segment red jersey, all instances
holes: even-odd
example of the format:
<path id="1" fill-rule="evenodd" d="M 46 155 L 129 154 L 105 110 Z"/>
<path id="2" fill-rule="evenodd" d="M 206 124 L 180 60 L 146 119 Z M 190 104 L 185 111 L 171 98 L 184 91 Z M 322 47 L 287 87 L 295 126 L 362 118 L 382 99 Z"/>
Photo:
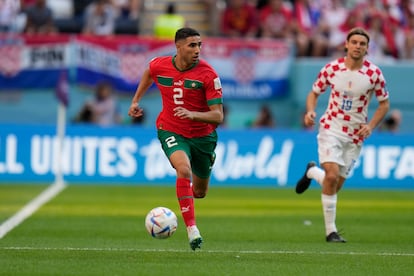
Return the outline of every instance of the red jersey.
<path id="1" fill-rule="evenodd" d="M 174 108 L 180 106 L 190 111 L 205 112 L 210 110 L 208 106 L 216 104 L 222 104 L 222 89 L 220 80 L 214 69 L 206 62 L 201 60 L 188 69 L 183 71 L 178 70 L 175 66 L 174 61 L 174 57 L 159 57 L 155 58 L 150 62 L 149 67 L 150 73 L 161 93 L 163 106 L 156 122 L 157 129 L 162 129 L 176 133 L 188 138 L 207 136 L 216 129 L 217 125 L 215 124 L 194 121 L 186 119 L 180 119 L 174 115 Z"/>

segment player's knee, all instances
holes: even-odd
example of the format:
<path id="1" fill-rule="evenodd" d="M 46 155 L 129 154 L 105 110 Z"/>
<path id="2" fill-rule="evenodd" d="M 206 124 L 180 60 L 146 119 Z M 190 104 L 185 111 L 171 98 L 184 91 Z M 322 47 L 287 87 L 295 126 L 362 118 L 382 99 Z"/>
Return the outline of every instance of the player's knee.
<path id="1" fill-rule="evenodd" d="M 191 178 L 191 167 L 189 166 L 184 165 L 176 167 L 177 176 L 180 178 Z"/>
<path id="2" fill-rule="evenodd" d="M 206 197 L 207 194 L 206 191 L 194 191 L 193 189 L 193 194 L 194 198 L 202 198 Z"/>
<path id="3" fill-rule="evenodd" d="M 328 185 L 332 187 L 332 188 L 337 186 L 338 182 L 338 175 L 330 173 L 327 173 L 325 176 L 325 180 Z"/>

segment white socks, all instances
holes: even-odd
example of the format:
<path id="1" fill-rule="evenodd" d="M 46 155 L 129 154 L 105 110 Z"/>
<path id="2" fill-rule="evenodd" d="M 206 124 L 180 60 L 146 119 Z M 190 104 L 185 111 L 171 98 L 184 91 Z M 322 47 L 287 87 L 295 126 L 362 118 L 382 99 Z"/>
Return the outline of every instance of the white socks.
<path id="1" fill-rule="evenodd" d="M 329 195 L 321 194 L 321 198 L 324 217 L 325 224 L 326 236 L 333 232 L 337 232 L 336 223 L 335 225 L 336 216 L 337 194 L 333 195 Z M 314 166 L 309 169 L 307 173 L 307 177 L 315 180 L 322 188 L 323 182 L 325 175 L 325 171 L 317 166 Z"/>
<path id="2" fill-rule="evenodd" d="M 307 173 L 307 177 L 313 179 L 322 187 L 323 180 L 325 176 L 325 171 L 317 166 L 314 166 L 310 168 Z"/>
<path id="3" fill-rule="evenodd" d="M 335 223 L 336 215 L 337 195 L 338 194 L 332 195 L 328 195 L 322 194 L 321 197 L 322 204 L 324 217 L 325 225 L 326 235 L 328 235 L 332 232 L 337 232 L 336 224 Z"/>

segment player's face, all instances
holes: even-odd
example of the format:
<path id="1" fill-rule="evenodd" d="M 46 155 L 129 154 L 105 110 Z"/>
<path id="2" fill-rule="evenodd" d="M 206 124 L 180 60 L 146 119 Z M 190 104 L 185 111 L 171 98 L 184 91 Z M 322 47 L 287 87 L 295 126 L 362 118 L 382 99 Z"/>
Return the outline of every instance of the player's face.
<path id="1" fill-rule="evenodd" d="M 347 50 L 347 56 L 355 60 L 359 60 L 363 58 L 366 54 L 368 49 L 368 42 L 367 38 L 363 35 L 355 34 L 356 35 L 352 35 L 346 43 L 345 46 Z"/>
<path id="2" fill-rule="evenodd" d="M 178 55 L 186 64 L 190 65 L 198 61 L 201 49 L 201 37 L 199 36 L 193 36 L 180 41 L 177 45 L 177 49 Z"/>

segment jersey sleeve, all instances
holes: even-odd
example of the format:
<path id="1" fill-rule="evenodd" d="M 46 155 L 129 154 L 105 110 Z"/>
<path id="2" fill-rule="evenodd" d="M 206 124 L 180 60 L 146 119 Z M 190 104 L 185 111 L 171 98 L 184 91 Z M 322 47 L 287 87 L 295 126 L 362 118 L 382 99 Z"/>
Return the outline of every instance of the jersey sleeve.
<path id="1" fill-rule="evenodd" d="M 206 88 L 205 86 L 207 104 L 210 106 L 211 105 L 218 104 L 222 104 L 223 103 L 222 96 L 222 87 L 220 79 L 216 72 L 213 70 L 211 70 L 208 75 L 208 79 L 206 81 Z"/>
<path id="2" fill-rule="evenodd" d="M 376 97 L 380 102 L 385 100 L 388 99 L 389 95 L 389 94 L 386 88 L 386 81 L 384 76 L 379 68 L 377 68 L 376 72 L 378 77 L 377 78 L 376 83 L 375 81 L 374 92 Z"/>
<path id="3" fill-rule="evenodd" d="M 160 60 L 160 58 L 159 57 L 155 57 L 153 58 L 149 61 L 148 66 L 150 74 L 151 77 L 155 80 L 154 76 L 156 76 L 156 72 L 157 64 L 159 64 Z"/>
<path id="4" fill-rule="evenodd" d="M 328 64 L 322 68 L 319 73 L 312 87 L 312 91 L 313 91 L 318 94 L 320 94 L 324 93 L 328 86 L 330 85 L 329 78 L 331 67 L 331 66 L 332 65 Z"/>

